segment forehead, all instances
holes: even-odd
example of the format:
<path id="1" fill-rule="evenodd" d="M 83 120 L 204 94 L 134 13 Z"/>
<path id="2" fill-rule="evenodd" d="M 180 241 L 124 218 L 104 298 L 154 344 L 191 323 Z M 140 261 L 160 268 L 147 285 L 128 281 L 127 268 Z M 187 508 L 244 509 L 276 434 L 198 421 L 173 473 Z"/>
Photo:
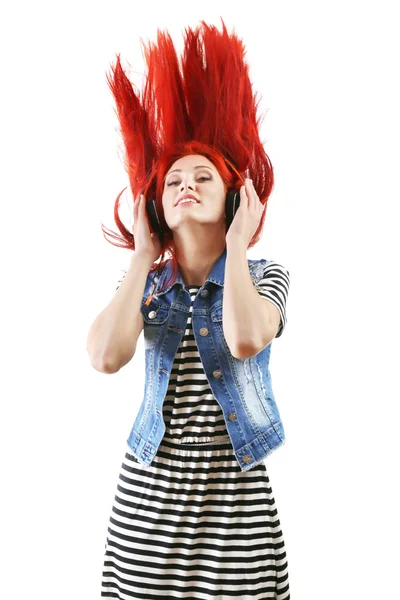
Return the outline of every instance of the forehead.
<path id="1" fill-rule="evenodd" d="M 170 167 L 167 173 L 168 174 L 173 171 L 179 169 L 193 169 L 199 166 L 205 166 L 210 168 L 215 171 L 215 168 L 213 164 L 209 159 L 204 156 L 200 155 L 188 155 L 180 158 L 173 163 Z"/>

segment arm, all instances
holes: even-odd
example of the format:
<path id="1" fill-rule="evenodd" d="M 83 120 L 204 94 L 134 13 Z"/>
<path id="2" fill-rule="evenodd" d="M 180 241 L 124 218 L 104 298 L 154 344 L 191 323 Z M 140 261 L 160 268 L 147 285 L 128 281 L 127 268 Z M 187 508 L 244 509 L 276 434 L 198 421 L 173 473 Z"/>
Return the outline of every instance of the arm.
<path id="1" fill-rule="evenodd" d="M 135 352 L 137 340 L 145 324 L 140 309 L 148 273 L 152 264 L 152 259 L 146 255 L 139 254 L 134 252 L 131 258 L 129 267 L 125 276 L 110 302 L 106 307 L 96 318 L 90 328 L 87 339 L 87 350 L 93 367 L 97 370 L 104 373 L 115 373 L 131 360 Z"/>
<path id="2" fill-rule="evenodd" d="M 227 252 L 223 301 L 223 327 L 225 338 L 233 356 L 240 359 L 248 358 L 255 355 L 268 345 L 277 333 L 280 321 L 280 314 L 278 308 L 272 303 L 260 296 L 253 284 L 249 270 L 246 252 L 246 247 L 236 241 L 231 245 L 227 244 Z"/>

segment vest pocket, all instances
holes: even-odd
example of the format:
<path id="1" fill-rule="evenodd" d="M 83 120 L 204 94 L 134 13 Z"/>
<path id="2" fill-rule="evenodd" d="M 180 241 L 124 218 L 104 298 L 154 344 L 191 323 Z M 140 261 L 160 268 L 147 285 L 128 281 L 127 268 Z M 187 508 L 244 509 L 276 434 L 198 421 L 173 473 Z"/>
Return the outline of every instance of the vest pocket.
<path id="1" fill-rule="evenodd" d="M 210 315 L 212 321 L 215 322 L 222 322 L 223 316 L 223 311 L 222 302 L 220 305 L 214 308 L 213 309 Z"/>
<path id="2" fill-rule="evenodd" d="M 151 325 L 158 325 L 164 323 L 167 319 L 169 315 L 170 310 L 170 306 L 163 304 L 157 300 L 153 299 L 147 307 L 144 300 L 141 306 L 141 310 L 145 323 Z"/>

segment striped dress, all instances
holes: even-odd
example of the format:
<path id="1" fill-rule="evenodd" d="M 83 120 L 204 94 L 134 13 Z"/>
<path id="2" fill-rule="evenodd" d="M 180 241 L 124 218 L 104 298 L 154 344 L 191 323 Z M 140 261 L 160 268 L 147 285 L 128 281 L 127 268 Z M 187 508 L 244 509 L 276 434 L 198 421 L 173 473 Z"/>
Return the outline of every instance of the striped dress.
<path id="1" fill-rule="evenodd" d="M 150 468 L 144 468 L 127 448 L 120 470 L 116 493 L 108 526 L 101 586 L 101 597 L 128 599 L 163 600 L 167 598 L 191 600 L 264 600 L 271 599 L 286 600 L 290 599 L 288 566 L 283 535 L 266 466 L 263 462 L 246 472 L 242 472 L 236 460 L 220 406 L 212 393 L 201 362 L 192 329 L 190 308 L 187 326 L 175 358 L 163 407 L 163 416 L 166 427 L 165 434 Z M 280 336 L 286 323 L 286 302 L 289 286 L 289 272 L 281 265 L 271 261 L 265 268 L 263 279 L 257 285 L 258 293 L 278 307 L 282 318 L 276 338 Z M 187 286 L 193 301 L 201 285 Z"/>

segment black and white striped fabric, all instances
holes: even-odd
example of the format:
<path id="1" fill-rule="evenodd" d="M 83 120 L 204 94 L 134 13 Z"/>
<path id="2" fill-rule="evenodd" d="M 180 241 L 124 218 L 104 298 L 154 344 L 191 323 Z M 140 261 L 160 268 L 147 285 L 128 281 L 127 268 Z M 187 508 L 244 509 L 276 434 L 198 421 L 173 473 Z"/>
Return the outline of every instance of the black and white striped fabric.
<path id="1" fill-rule="evenodd" d="M 233 451 L 220 406 L 212 393 L 200 360 L 189 315 L 186 330 L 175 358 L 163 409 L 166 432 L 149 469 L 144 468 L 127 448 L 121 467 L 106 540 L 101 590 L 101 597 L 116 598 L 210 600 L 234 598 L 244 600 L 290 600 L 288 566 L 282 531 L 266 467 L 263 462 L 246 472 L 241 472 Z M 281 313 L 280 334 L 286 322 L 285 310 L 288 287 L 288 271 L 278 264 L 267 266 L 264 279 L 258 283 L 259 292 L 277 305 Z M 193 301 L 200 286 L 189 286 Z"/>
<path id="2" fill-rule="evenodd" d="M 260 295 L 274 304 L 279 310 L 281 318 L 279 327 L 275 337 L 280 337 L 287 322 L 286 309 L 286 303 L 288 295 L 290 283 L 290 273 L 284 266 L 274 261 L 270 261 L 264 269 L 263 278 L 257 283 L 256 288 Z"/>

